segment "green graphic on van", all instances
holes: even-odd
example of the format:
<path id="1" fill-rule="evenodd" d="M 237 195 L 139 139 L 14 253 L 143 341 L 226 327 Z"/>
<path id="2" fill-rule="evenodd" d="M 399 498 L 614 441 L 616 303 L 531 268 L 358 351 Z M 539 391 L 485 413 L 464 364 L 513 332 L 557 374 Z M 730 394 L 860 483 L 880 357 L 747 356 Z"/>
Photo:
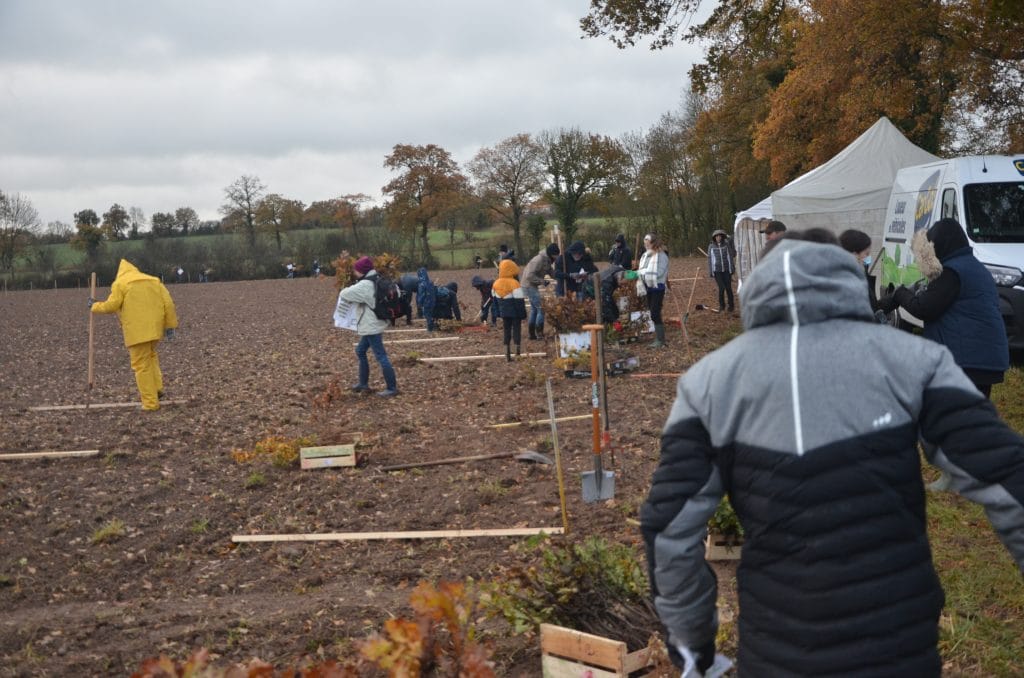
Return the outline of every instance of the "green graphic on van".
<path id="1" fill-rule="evenodd" d="M 919 280 L 924 278 L 915 262 L 910 262 L 901 267 L 902 252 L 900 246 L 896 245 L 892 257 L 886 249 L 882 251 L 882 289 L 886 288 L 890 283 L 897 287 L 902 285 L 911 286 Z"/>
<path id="2" fill-rule="evenodd" d="M 939 179 L 942 171 L 936 170 L 933 174 L 929 176 L 921 186 L 917 194 L 917 200 L 915 214 L 914 232 L 928 228 L 931 224 L 931 219 L 937 196 Z"/>

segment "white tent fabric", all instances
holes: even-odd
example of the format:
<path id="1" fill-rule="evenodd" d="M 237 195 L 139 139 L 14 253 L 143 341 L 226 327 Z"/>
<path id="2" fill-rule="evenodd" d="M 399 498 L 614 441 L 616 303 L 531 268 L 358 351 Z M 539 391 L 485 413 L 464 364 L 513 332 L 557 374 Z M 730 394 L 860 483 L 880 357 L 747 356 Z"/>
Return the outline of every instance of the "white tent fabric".
<path id="1" fill-rule="evenodd" d="M 769 219 L 781 220 L 790 229 L 825 228 L 838 234 L 847 229 L 856 228 L 871 236 L 873 252 L 881 247 L 885 214 L 891 190 L 897 171 L 904 167 L 932 162 L 940 159 L 908 141 L 884 115 L 873 125 L 833 158 L 795 179 L 752 207 L 736 215 L 734 239 L 738 250 L 747 249 L 746 256 L 740 255 L 739 273 L 741 281 L 754 265 L 763 242 L 758 232 Z"/>

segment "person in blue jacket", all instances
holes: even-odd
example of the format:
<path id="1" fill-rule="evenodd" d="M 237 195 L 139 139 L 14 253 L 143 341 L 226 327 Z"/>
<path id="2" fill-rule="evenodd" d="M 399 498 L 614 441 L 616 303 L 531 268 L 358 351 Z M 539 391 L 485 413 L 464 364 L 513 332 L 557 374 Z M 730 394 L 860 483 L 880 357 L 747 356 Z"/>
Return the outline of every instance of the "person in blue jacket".
<path id="1" fill-rule="evenodd" d="M 436 290 L 434 285 L 429 276 L 425 267 L 420 267 L 417 272 L 418 284 L 416 299 L 417 307 L 422 310 L 423 316 L 426 320 L 428 333 L 434 331 L 434 321 L 433 312 L 436 296 Z"/>

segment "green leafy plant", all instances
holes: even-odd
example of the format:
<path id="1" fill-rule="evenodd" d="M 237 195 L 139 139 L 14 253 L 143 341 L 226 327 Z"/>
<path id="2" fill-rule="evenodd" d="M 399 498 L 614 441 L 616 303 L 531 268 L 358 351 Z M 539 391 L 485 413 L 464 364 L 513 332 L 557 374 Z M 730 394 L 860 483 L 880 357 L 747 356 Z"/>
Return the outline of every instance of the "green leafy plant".
<path id="1" fill-rule="evenodd" d="M 244 485 L 248 489 L 253 489 L 264 486 L 266 483 L 266 479 L 264 474 L 258 471 L 253 471 L 247 478 Z"/>
<path id="2" fill-rule="evenodd" d="M 743 530 L 738 517 L 727 497 L 723 496 L 714 514 L 708 523 L 708 530 L 723 536 L 737 539 L 741 539 L 743 535 Z"/>
<path id="3" fill-rule="evenodd" d="M 539 550 L 539 562 L 510 569 L 491 585 L 485 603 L 488 610 L 505 618 L 517 633 L 535 630 L 539 623 L 554 623 L 592 633 L 623 639 L 632 650 L 645 647 L 651 634 L 658 628 L 657 618 L 649 600 L 647 579 L 634 550 L 627 546 L 608 542 L 598 537 L 556 548 L 541 541 L 531 540 L 532 548 Z"/>

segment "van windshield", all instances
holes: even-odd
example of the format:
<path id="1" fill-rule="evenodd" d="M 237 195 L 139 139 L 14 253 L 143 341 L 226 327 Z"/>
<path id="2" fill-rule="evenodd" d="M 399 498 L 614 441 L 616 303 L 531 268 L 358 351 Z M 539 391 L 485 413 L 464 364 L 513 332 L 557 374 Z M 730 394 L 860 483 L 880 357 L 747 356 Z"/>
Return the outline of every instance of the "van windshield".
<path id="1" fill-rule="evenodd" d="M 995 243 L 1006 242 L 1019 243 L 1024 242 L 1024 182 L 1007 182 L 1003 183 L 971 184 L 964 186 L 965 211 L 968 234 L 973 241 L 981 243 Z"/>

